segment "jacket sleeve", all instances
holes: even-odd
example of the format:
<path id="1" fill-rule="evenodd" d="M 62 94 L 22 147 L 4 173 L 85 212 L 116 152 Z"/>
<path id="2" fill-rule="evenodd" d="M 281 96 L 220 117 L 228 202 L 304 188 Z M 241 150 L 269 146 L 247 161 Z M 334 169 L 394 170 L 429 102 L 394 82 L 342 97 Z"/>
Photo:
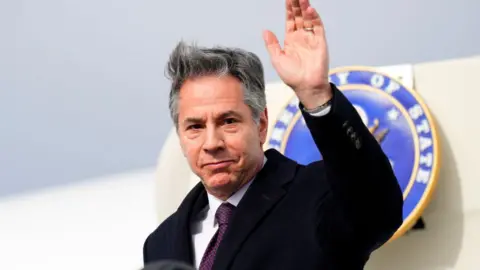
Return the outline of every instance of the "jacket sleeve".
<path id="1" fill-rule="evenodd" d="M 148 254 L 148 247 L 149 243 L 148 242 L 150 238 L 150 236 L 148 236 L 144 242 L 143 247 L 143 261 L 144 265 L 145 265 L 150 262 L 150 260 Z"/>
<path id="2" fill-rule="evenodd" d="M 360 248 L 366 252 L 371 252 L 386 242 L 396 231 L 402 223 L 403 196 L 389 161 L 378 143 L 363 122 L 353 106 L 335 85 L 331 84 L 333 93 L 330 111 L 325 116 L 313 116 L 303 110 L 304 106 L 300 104 L 301 111 L 315 143 L 323 157 L 327 181 L 336 204 L 342 209 L 343 215 L 355 236 L 355 242 L 361 244 Z"/>

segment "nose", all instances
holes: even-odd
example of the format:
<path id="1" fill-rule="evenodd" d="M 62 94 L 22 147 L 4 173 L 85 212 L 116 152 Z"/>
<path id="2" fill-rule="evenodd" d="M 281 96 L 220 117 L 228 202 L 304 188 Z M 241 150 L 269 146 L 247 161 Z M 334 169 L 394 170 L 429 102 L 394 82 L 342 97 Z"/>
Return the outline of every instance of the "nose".
<path id="1" fill-rule="evenodd" d="M 208 128 L 205 136 L 205 140 L 203 146 L 204 151 L 209 152 L 215 152 L 220 150 L 224 148 L 225 144 L 224 143 L 224 138 L 220 131 L 218 129 L 214 128 Z"/>

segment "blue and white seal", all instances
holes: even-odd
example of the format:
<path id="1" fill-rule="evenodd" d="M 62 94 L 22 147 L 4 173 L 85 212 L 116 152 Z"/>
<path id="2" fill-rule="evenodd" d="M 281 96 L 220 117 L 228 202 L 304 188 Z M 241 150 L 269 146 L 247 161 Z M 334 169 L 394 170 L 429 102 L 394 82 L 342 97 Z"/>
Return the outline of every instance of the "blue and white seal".
<path id="1" fill-rule="evenodd" d="M 403 224 L 391 239 L 395 239 L 402 235 L 412 227 L 418 219 L 429 201 L 437 180 L 439 165 L 439 148 L 438 137 L 434 122 L 428 109 L 420 96 L 414 91 L 409 89 L 393 78 L 374 69 L 365 67 L 345 67 L 332 70 L 330 74 L 330 81 L 336 85 L 356 108 L 364 123 L 380 144 L 390 161 L 404 195 Z M 306 164 L 322 159 L 321 154 L 318 150 L 304 121 L 298 106 L 298 99 L 294 96 L 281 112 L 270 134 L 268 142 L 270 148 L 275 148 L 288 157 L 293 159 L 302 164 Z"/>

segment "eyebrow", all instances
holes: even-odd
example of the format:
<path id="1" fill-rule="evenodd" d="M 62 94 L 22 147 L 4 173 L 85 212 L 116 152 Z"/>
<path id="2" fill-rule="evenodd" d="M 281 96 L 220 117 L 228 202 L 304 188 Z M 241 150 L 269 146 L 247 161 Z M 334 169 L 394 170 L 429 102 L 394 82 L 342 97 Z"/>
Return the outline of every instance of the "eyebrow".
<path id="1" fill-rule="evenodd" d="M 242 118 L 240 114 L 238 112 L 231 110 L 225 112 L 221 114 L 220 114 L 218 118 L 222 119 L 230 117 Z"/>
<path id="2" fill-rule="evenodd" d="M 224 119 L 229 117 L 242 118 L 241 116 L 238 112 L 231 110 L 229 110 L 218 115 L 217 119 Z M 185 124 L 196 124 L 205 122 L 205 119 L 200 117 L 188 117 L 182 122 Z"/>
<path id="3" fill-rule="evenodd" d="M 187 118 L 182 122 L 185 124 L 196 124 L 204 122 L 204 119 L 203 118 L 193 117 L 189 117 Z"/>

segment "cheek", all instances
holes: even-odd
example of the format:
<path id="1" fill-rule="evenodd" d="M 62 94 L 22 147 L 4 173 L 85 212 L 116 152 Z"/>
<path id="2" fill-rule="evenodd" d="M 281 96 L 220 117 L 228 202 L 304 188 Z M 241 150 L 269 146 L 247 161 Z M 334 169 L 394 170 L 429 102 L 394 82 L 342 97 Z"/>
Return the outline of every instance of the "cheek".
<path id="1" fill-rule="evenodd" d="M 182 149 L 187 160 L 190 165 L 193 169 L 196 169 L 198 163 L 199 155 L 201 147 L 200 148 L 197 144 L 190 142 L 188 143 L 182 143 Z"/>
<path id="2" fill-rule="evenodd" d="M 239 157 L 247 157 L 251 155 L 253 151 L 254 151 L 260 146 L 258 135 L 253 133 L 247 133 L 240 136 L 234 136 L 230 137 L 226 140 L 227 148 L 230 153 Z"/>

